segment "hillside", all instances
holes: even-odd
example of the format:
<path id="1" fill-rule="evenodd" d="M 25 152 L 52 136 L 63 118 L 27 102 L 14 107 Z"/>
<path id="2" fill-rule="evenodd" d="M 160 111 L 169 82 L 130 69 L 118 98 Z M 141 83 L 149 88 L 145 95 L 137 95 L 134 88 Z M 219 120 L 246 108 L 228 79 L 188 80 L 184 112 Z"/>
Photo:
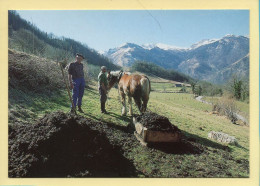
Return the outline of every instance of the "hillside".
<path id="1" fill-rule="evenodd" d="M 152 120 L 158 116 L 159 119 L 163 118 L 173 128 L 177 129 L 181 137 L 180 142 L 152 144 L 143 147 L 134 134 L 132 116 L 121 116 L 122 105 L 118 91 L 115 87 L 109 91 L 106 106 L 108 114 L 100 113 L 100 99 L 97 80 L 95 78 L 100 69 L 99 65 L 105 65 L 112 69 L 120 68 L 114 65 L 91 49 L 71 39 L 59 38 L 40 31 L 32 25 L 21 19 L 13 12 L 9 13 L 16 18 L 10 18 L 8 63 L 8 178 L 23 178 L 27 177 L 44 178 L 83 178 L 87 177 L 110 178 L 247 178 L 251 177 L 249 157 L 250 153 L 249 134 L 249 126 L 240 121 L 232 121 L 227 117 L 216 112 L 212 112 L 213 106 L 196 101 L 188 86 L 189 91 L 181 91 L 182 87 L 174 87 L 175 80 L 187 83 L 191 78 L 171 70 L 166 70 L 155 65 L 140 63 L 144 73 L 150 77 L 152 90 L 149 95 L 148 112 L 141 116 L 137 108 L 134 104 L 133 111 L 139 118 L 144 116 Z M 77 115 L 70 114 L 70 101 L 65 86 L 58 61 L 62 61 L 64 66 L 74 58 L 75 52 L 81 52 L 88 59 L 84 62 L 86 79 L 86 84 L 82 107 L 84 112 Z M 236 139 L 236 143 L 224 143 L 208 137 L 212 131 L 224 133 Z M 249 103 L 236 101 L 239 114 L 249 115 Z M 242 64 L 246 67 L 249 57 L 245 56 L 244 60 L 236 60 L 236 62 L 226 66 L 226 71 L 236 68 Z M 207 101 L 220 100 L 233 105 L 235 101 L 228 98 L 216 97 L 212 94 Z M 167 50 L 176 49 L 176 55 L 184 51 L 159 44 L 154 50 Z M 196 45 L 193 50 L 199 49 L 202 45 Z M 162 123 L 158 122 L 155 128 Z"/>
<path id="2" fill-rule="evenodd" d="M 250 177 L 249 168 L 249 127 L 242 124 L 235 125 L 226 117 L 211 113 L 213 106 L 196 101 L 192 94 L 160 92 L 160 90 L 172 90 L 172 83 L 154 76 L 150 76 L 152 80 L 152 90 L 148 106 L 149 111 L 165 116 L 174 126 L 178 127 L 183 135 L 180 143 L 154 145 L 146 147 L 142 146 L 136 138 L 130 125 L 132 118 L 128 116 L 121 116 L 121 105 L 117 89 L 112 88 L 108 95 L 107 108 L 109 114 L 105 115 L 100 112 L 98 90 L 96 81 L 89 83 L 85 90 L 82 107 L 85 113 L 78 116 L 69 116 L 70 104 L 69 99 L 63 83 L 59 67 L 56 62 L 25 53 L 9 50 L 9 111 L 8 115 L 9 119 L 9 177 L 108 177 L 119 178 L 123 177 L 148 178 L 200 178 L 204 177 L 213 178 L 246 178 Z M 224 144 L 208 138 L 209 131 L 220 131 L 235 137 L 238 141 L 238 145 Z M 243 106 L 248 114 L 248 104 L 240 102 Z M 138 114 L 137 107 L 133 105 L 134 113 Z"/>
<path id="3" fill-rule="evenodd" d="M 131 70 L 134 71 L 139 71 L 144 73 L 148 75 L 156 76 L 162 78 L 174 81 L 185 82 L 189 82 L 194 81 L 192 78 L 187 75 L 185 75 L 182 73 L 178 72 L 174 70 L 165 69 L 153 63 L 149 63 L 142 61 L 137 61 L 132 65 Z"/>
<path id="4" fill-rule="evenodd" d="M 9 88 L 19 89 L 19 90 L 35 92 L 41 93 L 45 93 L 57 90 L 64 87 L 63 79 L 60 68 L 59 64 L 46 58 L 42 58 L 37 56 L 9 49 L 8 54 L 8 62 Z"/>
<path id="5" fill-rule="evenodd" d="M 227 35 L 220 39 L 204 40 L 192 45 L 190 48 L 180 48 L 168 46 L 162 44 L 141 46 L 137 45 L 133 43 L 127 43 L 117 48 L 111 49 L 107 51 L 106 55 L 116 64 L 123 66 L 131 66 L 136 60 L 151 62 L 164 68 L 169 69 L 173 69 L 177 71 L 188 75 L 196 79 L 204 80 L 217 83 L 222 83 L 227 81 L 231 76 L 229 74 L 223 77 L 218 82 L 218 78 L 216 79 L 215 73 L 221 71 L 235 63 L 240 60 L 249 53 L 249 37 L 231 35 Z M 249 71 L 249 67 L 244 65 L 243 70 L 248 67 L 246 70 Z M 240 66 L 237 66 L 239 71 Z"/>
<path id="6" fill-rule="evenodd" d="M 61 37 L 56 36 L 51 33 L 47 33 L 38 29 L 38 28 L 31 23 L 23 19 L 14 11 L 9 11 L 8 18 L 8 24 L 9 42 L 8 44 L 9 48 L 35 55 L 50 59 L 56 61 L 62 61 L 69 62 L 75 59 L 75 53 L 80 53 L 84 56 L 87 63 L 92 64 L 98 66 L 102 66 L 104 65 L 113 70 L 120 69 L 120 67 L 116 65 L 109 61 L 109 59 L 98 53 L 98 52 L 84 44 L 69 38 Z"/>
<path id="7" fill-rule="evenodd" d="M 248 82 L 249 82 L 249 54 L 244 57 L 233 63 L 229 66 L 215 73 L 211 79 L 213 79 L 213 82 L 217 83 L 225 83 L 225 81 L 231 77 L 232 77 L 232 75 L 236 74 L 237 77 L 240 77 Z M 215 82 L 214 80 L 215 78 Z"/>

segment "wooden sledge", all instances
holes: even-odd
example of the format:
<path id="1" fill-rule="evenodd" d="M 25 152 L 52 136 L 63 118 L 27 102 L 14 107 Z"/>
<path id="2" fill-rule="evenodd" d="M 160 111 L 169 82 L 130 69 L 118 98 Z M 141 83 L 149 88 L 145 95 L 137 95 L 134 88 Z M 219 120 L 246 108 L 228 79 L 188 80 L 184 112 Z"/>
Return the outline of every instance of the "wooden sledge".
<path id="1" fill-rule="evenodd" d="M 135 130 L 134 134 L 138 140 L 139 140 L 142 145 L 147 146 L 148 143 L 172 142 L 179 142 L 181 139 L 181 134 L 178 132 L 168 132 L 156 131 L 152 131 L 143 126 L 143 124 L 137 121 L 135 117 L 133 117 L 133 124 L 135 128 Z"/>

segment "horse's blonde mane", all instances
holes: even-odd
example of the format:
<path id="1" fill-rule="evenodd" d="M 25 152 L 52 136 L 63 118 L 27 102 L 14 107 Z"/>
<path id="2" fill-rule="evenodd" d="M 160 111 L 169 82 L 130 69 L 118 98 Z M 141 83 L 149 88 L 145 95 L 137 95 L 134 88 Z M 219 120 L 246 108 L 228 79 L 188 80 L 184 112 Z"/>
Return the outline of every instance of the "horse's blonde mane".
<path id="1" fill-rule="evenodd" d="M 112 71 L 109 73 L 113 76 L 119 77 L 117 76 L 119 76 L 121 71 Z"/>
<path id="2" fill-rule="evenodd" d="M 123 72 L 121 73 L 129 75 L 132 73 L 128 72 L 124 72 L 120 71 L 121 70 L 117 71 L 112 71 L 109 73 L 113 76 L 117 76 L 116 77 L 120 76 L 120 73 Z"/>

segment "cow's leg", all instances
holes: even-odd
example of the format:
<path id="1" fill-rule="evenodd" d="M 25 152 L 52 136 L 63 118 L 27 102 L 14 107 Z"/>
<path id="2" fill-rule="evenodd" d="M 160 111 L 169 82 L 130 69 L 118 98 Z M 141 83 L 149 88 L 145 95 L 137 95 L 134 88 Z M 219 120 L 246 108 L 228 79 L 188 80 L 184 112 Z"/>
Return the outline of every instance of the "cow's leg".
<path id="1" fill-rule="evenodd" d="M 131 117 L 133 113 L 132 108 L 132 97 L 128 96 L 129 112 L 129 114 Z"/>
<path id="2" fill-rule="evenodd" d="M 123 107 L 122 108 L 122 116 L 126 115 L 126 102 L 125 97 L 126 97 L 123 91 L 120 91 L 121 98 L 121 102 Z"/>

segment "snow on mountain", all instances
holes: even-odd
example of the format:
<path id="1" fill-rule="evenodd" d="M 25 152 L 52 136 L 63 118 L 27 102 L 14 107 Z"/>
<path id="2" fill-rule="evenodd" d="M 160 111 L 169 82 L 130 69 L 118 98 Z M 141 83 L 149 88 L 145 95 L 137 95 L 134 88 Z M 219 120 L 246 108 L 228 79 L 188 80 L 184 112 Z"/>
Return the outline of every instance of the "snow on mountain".
<path id="1" fill-rule="evenodd" d="M 131 51 L 132 53 L 135 49 L 135 48 L 137 45 L 129 43 L 126 43 L 115 49 L 110 49 L 106 54 L 112 61 L 121 66 L 127 66 L 127 64 L 129 60 L 130 57 L 131 59 Z"/>
<path id="2" fill-rule="evenodd" d="M 132 43 L 125 43 L 119 47 L 110 49 L 106 52 L 106 56 L 112 60 L 117 65 L 130 67 L 134 62 L 138 60 L 150 62 L 154 63 L 164 68 L 169 69 L 174 69 L 195 78 L 212 81 L 212 75 L 216 73 L 216 71 L 220 71 L 225 68 L 226 68 L 249 53 L 249 38 L 244 36 L 237 36 L 229 34 L 220 39 L 211 39 L 203 40 L 193 45 L 189 48 L 183 48 L 160 43 L 154 44 L 149 44 L 139 45 Z"/>
<path id="3" fill-rule="evenodd" d="M 141 46 L 145 49 L 146 49 L 150 50 L 157 47 L 158 48 L 165 50 L 184 50 L 188 48 L 185 48 L 174 46 L 161 43 L 156 43 L 158 44 L 145 44 Z"/>
<path id="4" fill-rule="evenodd" d="M 199 42 L 192 45 L 191 45 L 190 49 L 195 49 L 201 47 L 201 46 L 210 44 L 220 40 L 221 39 L 205 39 L 201 41 L 199 41 Z"/>
<path id="5" fill-rule="evenodd" d="M 107 53 L 105 51 L 101 50 L 100 51 L 96 51 L 101 55 L 105 55 Z"/>

